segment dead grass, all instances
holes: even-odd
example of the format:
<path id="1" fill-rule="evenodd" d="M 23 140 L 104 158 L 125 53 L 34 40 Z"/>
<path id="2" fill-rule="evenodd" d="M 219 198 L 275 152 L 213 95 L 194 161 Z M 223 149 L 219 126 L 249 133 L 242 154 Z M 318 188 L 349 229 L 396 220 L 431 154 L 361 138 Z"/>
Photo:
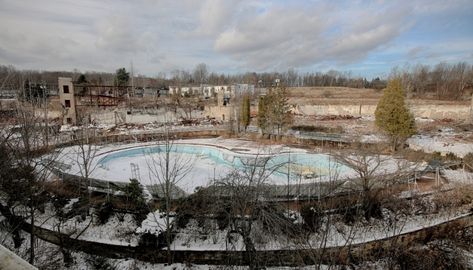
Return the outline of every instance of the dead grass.
<path id="1" fill-rule="evenodd" d="M 383 92 L 382 90 L 371 89 L 367 88 L 332 87 L 288 87 L 289 95 L 289 101 L 291 104 L 308 105 L 320 105 L 324 104 L 337 105 L 359 104 L 368 105 L 376 105 Z M 428 104 L 439 105 L 468 105 L 469 101 L 457 101 L 439 100 L 431 98 L 424 98 L 420 99 L 416 98 L 408 98 L 407 103 L 414 105 Z"/>
<path id="2" fill-rule="evenodd" d="M 471 205 L 473 202 L 473 185 L 469 184 L 459 185 L 452 190 L 448 192 L 442 193 L 438 193 L 434 196 L 433 201 L 435 205 L 438 210 L 444 209 L 448 209 L 461 207 L 467 205 Z"/>

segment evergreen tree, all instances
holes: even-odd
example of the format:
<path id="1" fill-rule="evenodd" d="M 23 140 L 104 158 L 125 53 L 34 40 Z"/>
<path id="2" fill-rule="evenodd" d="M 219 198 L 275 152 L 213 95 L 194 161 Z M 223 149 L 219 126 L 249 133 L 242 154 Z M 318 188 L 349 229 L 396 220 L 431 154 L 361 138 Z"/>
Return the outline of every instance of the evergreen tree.
<path id="1" fill-rule="evenodd" d="M 127 184 L 123 189 L 124 194 L 126 199 L 133 204 L 134 207 L 139 207 L 145 204 L 145 199 L 143 193 L 143 189 L 138 180 L 136 179 L 130 179 L 130 183 Z"/>
<path id="2" fill-rule="evenodd" d="M 258 123 L 258 127 L 262 130 L 263 134 L 267 131 L 268 124 L 267 111 L 267 106 L 268 108 L 267 102 L 268 104 L 267 100 L 268 100 L 266 96 L 261 96 L 258 103 L 258 112 L 257 117 Z"/>
<path id="3" fill-rule="evenodd" d="M 115 84 L 118 86 L 127 86 L 130 77 L 129 72 L 127 72 L 125 68 L 119 68 L 116 72 L 115 80 Z"/>
<path id="4" fill-rule="evenodd" d="M 293 121 L 292 116 L 290 113 L 290 106 L 288 102 L 287 93 L 286 87 L 282 86 L 275 89 L 271 94 L 271 108 L 270 106 L 271 112 L 271 122 L 274 128 L 275 126 L 278 136 L 282 130 L 290 125 Z"/>
<path id="5" fill-rule="evenodd" d="M 80 74 L 77 81 L 77 84 L 83 84 L 88 83 L 88 82 L 85 75 L 84 74 Z"/>
<path id="6" fill-rule="evenodd" d="M 386 89 L 377 106 L 375 113 L 375 122 L 376 126 L 385 132 L 390 138 L 393 149 L 395 151 L 399 145 L 405 141 L 409 137 L 416 133 L 415 121 L 414 118 L 405 104 L 404 93 L 400 79 L 394 79 L 389 81 Z"/>
<path id="7" fill-rule="evenodd" d="M 282 130 L 292 124 L 293 119 L 290 113 L 290 105 L 288 104 L 287 91 L 285 87 L 278 87 L 274 89 L 269 89 L 267 95 L 263 97 L 261 97 L 258 106 L 258 125 L 262 130 L 264 134 L 269 131 L 271 132 L 276 129 L 278 136 Z"/>
<path id="8" fill-rule="evenodd" d="M 244 126 L 245 132 L 250 123 L 250 96 L 247 94 L 245 94 L 242 99 L 241 110 L 241 116 L 240 118 L 241 124 Z"/>

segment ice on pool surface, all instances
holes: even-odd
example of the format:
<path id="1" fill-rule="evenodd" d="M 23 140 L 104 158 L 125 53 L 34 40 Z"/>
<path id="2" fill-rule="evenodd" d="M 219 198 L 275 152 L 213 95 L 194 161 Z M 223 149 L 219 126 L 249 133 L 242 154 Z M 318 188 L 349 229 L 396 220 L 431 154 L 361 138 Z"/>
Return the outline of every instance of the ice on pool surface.
<path id="1" fill-rule="evenodd" d="M 330 170 L 342 171 L 346 169 L 333 161 L 330 156 L 323 154 L 299 153 L 270 153 L 258 154 L 238 153 L 222 148 L 207 145 L 185 144 L 173 144 L 169 149 L 170 159 L 179 157 L 188 160 L 193 163 L 192 169 L 186 177 L 179 182 L 178 186 L 188 193 L 192 193 L 197 187 L 209 185 L 212 180 L 225 176 L 233 169 L 242 170 L 246 167 L 255 166 L 266 166 L 266 168 L 277 168 L 268 180 L 268 184 L 287 184 L 287 178 L 288 172 L 292 177 L 305 179 L 323 176 L 328 174 Z M 144 185 L 155 184 L 149 170 L 150 157 L 162 155 L 166 152 L 166 145 L 152 145 L 120 150 L 108 153 L 97 161 L 98 169 L 97 176 L 104 180 L 121 181 L 128 181 L 131 177 L 131 167 L 130 163 L 134 163 L 139 169 L 139 178 Z"/>

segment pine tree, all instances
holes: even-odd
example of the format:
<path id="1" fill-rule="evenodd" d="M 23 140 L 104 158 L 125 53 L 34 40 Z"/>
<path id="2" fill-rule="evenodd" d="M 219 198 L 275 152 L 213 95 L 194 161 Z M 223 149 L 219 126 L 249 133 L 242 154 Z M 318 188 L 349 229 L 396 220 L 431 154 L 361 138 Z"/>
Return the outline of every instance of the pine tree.
<path id="1" fill-rule="evenodd" d="M 416 133 L 415 121 L 414 118 L 405 104 L 404 93 L 400 79 L 394 79 L 389 81 L 386 89 L 377 106 L 375 113 L 375 122 L 376 126 L 385 132 L 390 138 L 393 149 L 395 151 L 399 145 L 405 141 L 409 137 Z"/>
<path id="2" fill-rule="evenodd" d="M 130 76 L 128 72 L 127 72 L 125 68 L 121 68 L 117 69 L 115 77 L 115 85 L 118 86 L 127 86 Z"/>
<path id="3" fill-rule="evenodd" d="M 240 112 L 241 114 L 240 120 L 242 125 L 244 126 L 245 132 L 250 123 L 250 96 L 247 94 L 245 94 L 242 99 L 241 110 Z"/>
<path id="4" fill-rule="evenodd" d="M 84 84 L 88 83 L 88 82 L 85 75 L 84 74 L 80 74 L 79 78 L 78 76 L 77 84 Z"/>
<path id="5" fill-rule="evenodd" d="M 279 136 L 283 129 L 288 127 L 293 121 L 292 116 L 290 113 L 290 106 L 288 102 L 288 97 L 287 99 L 288 94 L 286 89 L 287 88 L 283 86 L 275 89 L 271 94 L 271 121 L 272 125 L 276 127 L 277 133 Z"/>
<path id="6" fill-rule="evenodd" d="M 267 97 L 263 96 L 261 96 L 258 103 L 258 119 L 257 117 L 258 123 L 258 127 L 260 127 L 264 135 L 268 126 L 268 122 L 267 113 L 266 111 L 268 106 L 267 105 Z"/>
<path id="7" fill-rule="evenodd" d="M 258 106 L 258 126 L 262 129 L 263 133 L 272 132 L 276 129 L 278 135 L 287 127 L 292 124 L 293 120 L 292 116 L 290 113 L 290 107 L 287 96 L 287 91 L 285 87 L 278 87 L 273 89 L 269 89 L 267 95 L 263 97 L 261 97 Z"/>

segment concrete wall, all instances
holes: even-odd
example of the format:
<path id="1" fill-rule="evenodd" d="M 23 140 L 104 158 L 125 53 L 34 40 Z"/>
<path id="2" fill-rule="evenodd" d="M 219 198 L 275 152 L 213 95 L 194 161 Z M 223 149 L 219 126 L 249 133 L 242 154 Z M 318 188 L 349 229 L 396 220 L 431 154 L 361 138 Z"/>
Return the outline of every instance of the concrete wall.
<path id="1" fill-rule="evenodd" d="M 422 117 L 435 119 L 452 118 L 452 119 L 467 120 L 471 119 L 471 107 L 468 105 L 443 105 L 423 104 L 421 105 L 410 105 L 409 108 L 415 117 Z M 376 105 L 297 105 L 294 110 L 296 113 L 300 113 L 304 115 L 341 115 L 364 116 L 373 116 L 376 109 Z"/>
<path id="2" fill-rule="evenodd" d="M 110 125 L 127 123 L 134 124 L 143 124 L 155 122 L 161 123 L 172 122 L 179 120 L 179 118 L 187 118 L 185 111 L 179 108 L 176 112 L 168 110 L 162 109 L 155 109 L 143 111 L 134 111 L 130 114 L 127 113 L 126 109 L 116 109 L 114 110 L 104 110 L 93 112 L 91 114 L 91 121 L 96 124 L 103 124 Z M 195 110 L 191 112 L 191 118 L 200 118 L 204 117 L 204 112 Z"/>
<path id="3" fill-rule="evenodd" d="M 228 121 L 235 118 L 235 111 L 233 106 L 229 105 L 230 106 L 206 106 L 204 111 L 204 115 L 215 119 L 221 121 Z"/>
<path id="4" fill-rule="evenodd" d="M 70 119 L 69 124 L 73 124 L 73 125 L 77 124 L 76 107 L 74 95 L 74 86 L 73 88 L 72 78 L 59 77 L 58 80 L 59 96 L 60 102 L 64 109 L 63 120 L 63 124 L 68 124 L 68 119 Z M 64 86 L 68 86 L 69 90 L 69 93 L 64 93 L 63 88 L 64 90 Z M 66 100 L 70 100 L 70 107 L 66 109 Z"/>
<path id="5" fill-rule="evenodd" d="M 0 269 L 6 269 L 27 270 L 33 270 L 37 269 L 37 268 L 31 265 L 20 257 L 11 251 L 1 245 L 0 246 Z"/>
<path id="6" fill-rule="evenodd" d="M 92 123 L 97 124 L 109 125 L 120 124 L 125 122 L 125 118 L 126 112 L 124 111 L 115 111 L 103 110 L 105 111 L 94 112 L 90 114 L 90 116 Z"/>
<path id="7" fill-rule="evenodd" d="M 251 260 L 253 264 L 263 266 L 296 266 L 311 265 L 317 262 L 325 264 L 342 264 L 347 265 L 359 261 L 380 259 L 395 248 L 407 248 L 416 243 L 425 243 L 434 239 L 442 239 L 473 225 L 473 219 L 471 214 L 459 218 L 417 230 L 373 241 L 339 247 L 329 247 L 318 249 L 303 249 L 257 250 Z M 153 246 L 126 246 L 102 243 L 77 239 L 58 232 L 35 226 L 35 232 L 37 237 L 54 244 L 60 244 L 65 248 L 105 257 L 117 259 L 126 258 L 135 258 L 139 260 L 154 263 L 163 263 L 167 261 L 166 250 L 156 248 L 157 244 Z M 250 261 L 247 251 L 241 250 L 224 251 L 219 250 L 173 250 L 172 254 L 174 263 L 185 263 L 219 265 L 248 265 Z M 32 229 L 30 224 L 24 223 L 21 228 L 28 232 Z"/>

